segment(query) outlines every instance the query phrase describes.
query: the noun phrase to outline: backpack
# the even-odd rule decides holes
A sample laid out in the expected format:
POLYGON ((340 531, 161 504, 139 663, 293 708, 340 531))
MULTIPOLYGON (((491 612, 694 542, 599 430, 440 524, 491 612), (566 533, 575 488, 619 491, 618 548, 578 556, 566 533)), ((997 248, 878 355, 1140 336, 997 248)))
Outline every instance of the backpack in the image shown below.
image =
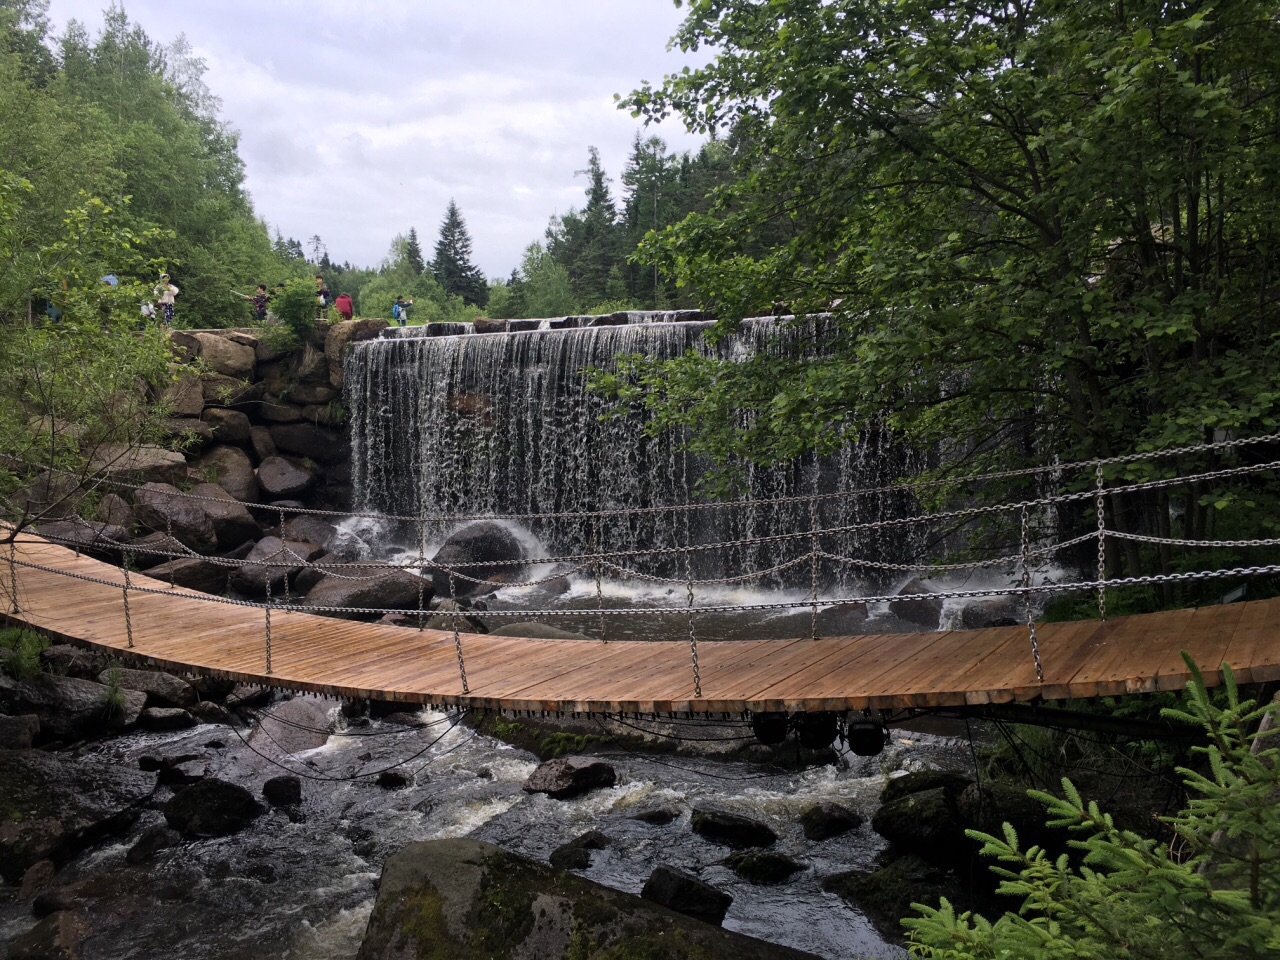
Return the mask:
POLYGON ((392 315, 394 319, 398 319, 401 315, 401 305, 397 303, 393 304, 392 311, 392 315))

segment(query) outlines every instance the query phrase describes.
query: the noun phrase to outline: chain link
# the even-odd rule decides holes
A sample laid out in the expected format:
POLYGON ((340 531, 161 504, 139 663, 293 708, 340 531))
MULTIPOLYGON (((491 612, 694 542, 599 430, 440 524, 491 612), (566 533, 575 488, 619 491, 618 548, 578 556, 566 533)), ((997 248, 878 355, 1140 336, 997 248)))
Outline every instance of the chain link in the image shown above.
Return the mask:
MULTIPOLYGON (((602 561, 598 558, 594 564, 594 572, 597 604, 599 627, 600 639, 606 642, 608 640, 603 612, 604 607, 602 585, 602 561)), ((590 542, 591 552, 596 555, 599 551, 598 535, 599 523, 598 519, 593 522, 590 542)))
POLYGON ((1107 531, 1105 523, 1105 483, 1103 473, 1103 466, 1100 462, 1095 469, 1095 507, 1097 527, 1097 581, 1099 585, 1097 589, 1097 603, 1100 621, 1107 620, 1106 611, 1106 543, 1107 531))
POLYGON ((469 688, 460 636, 460 628, 461 612, 457 599, 455 578, 452 569, 449 574, 450 597, 452 602, 453 626, 453 635, 457 660, 463 693, 469 693, 469 688))
POLYGON ((1031 554, 1029 512, 1025 507, 1021 515, 1021 542, 1022 546, 1021 561, 1021 585, 1025 591, 1023 598, 1025 615, 1031 652, 1038 681, 1043 681, 1043 670, 1035 626, 1033 597, 1031 591, 1031 577, 1030 558, 1031 554))
POLYGON ((129 591, 131 586, 130 571, 130 556, 126 553, 123 559, 123 576, 124 580, 123 591, 123 607, 125 620, 128 648, 132 649, 135 645, 132 624, 129 597, 129 591))
POLYGON ((15 614, 20 612, 17 575, 16 532, 12 532, 9 544, 10 566, 11 608, 10 612, 15 614))
POLYGON ((811 582, 811 600, 810 637, 814 640, 818 639, 818 608, 820 547, 818 529, 818 506, 817 501, 810 501, 810 529, 811 533, 810 552, 811 582))
POLYGON ((271 597, 271 581, 269 571, 264 579, 266 596, 265 611, 265 642, 266 676, 272 675, 272 631, 271 614, 272 610, 271 597))

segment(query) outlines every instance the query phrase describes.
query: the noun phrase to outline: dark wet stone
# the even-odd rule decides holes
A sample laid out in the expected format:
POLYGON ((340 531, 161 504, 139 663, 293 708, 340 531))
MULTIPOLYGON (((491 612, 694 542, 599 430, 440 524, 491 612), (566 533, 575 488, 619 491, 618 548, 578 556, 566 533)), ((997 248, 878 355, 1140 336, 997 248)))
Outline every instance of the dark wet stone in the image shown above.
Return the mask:
POLYGON ((617 773, 611 765, 595 758, 572 756, 559 758, 544 762, 532 773, 523 786, 524 791, 530 793, 544 793, 555 799, 569 799, 597 789, 611 787, 617 783, 617 773))
POLYGON ((609 838, 599 831, 591 830, 561 846, 551 853, 549 861, 552 866, 558 869, 585 869, 591 865, 591 851, 603 849, 611 844, 609 838))
POLYGON ((197 725, 197 721, 188 711, 178 708, 151 707, 143 710, 139 716, 138 725, 144 729, 160 732, 190 728, 197 725))
POLYGON ((654 870, 642 889, 641 897, 678 912, 716 926, 721 924, 733 898, 692 875, 661 864, 654 870))
POLYGON ((142 831, 137 840, 126 854, 126 862, 133 865, 149 862, 162 850, 176 846, 181 840, 180 834, 163 824, 153 824, 142 831))
POLYGON ((695 809, 692 814, 691 823, 693 831, 709 840, 736 848, 772 846, 777 840, 777 834, 765 824, 747 817, 712 809, 695 809))
POLYGON ((761 885, 774 885, 783 883, 793 874, 803 869, 802 865, 788 857, 771 851, 751 849, 738 851, 730 855, 726 863, 739 876, 751 883, 761 885))
POLYGON ((387 790, 402 789, 408 786, 411 782, 409 776, 397 770, 385 770, 379 774, 376 780, 377 785, 382 788, 387 790))
POLYGON ((165 806, 164 815, 170 826, 188 836, 205 837, 223 836, 240 831, 265 811, 246 789, 238 785, 217 779, 207 779, 180 790, 165 806))
POLYGON ((292 775, 282 775, 267 780, 263 787, 263 797, 274 807, 289 806, 299 804, 302 799, 302 785, 299 777, 292 775))
POLYGON ((970 777, 958 771, 926 770, 904 774, 887 780, 881 792, 880 801, 883 805, 911 794, 940 787, 944 788, 948 796, 953 798, 959 795, 972 781, 970 777))
POLYGON ((863 818, 855 812, 841 805, 828 801, 824 801, 806 810, 799 818, 806 838, 812 841, 821 841, 858 828, 863 824, 863 818))
POLYGON ((676 820, 680 815, 678 811, 666 809, 653 809, 634 814, 629 818, 657 826, 664 826, 676 820))

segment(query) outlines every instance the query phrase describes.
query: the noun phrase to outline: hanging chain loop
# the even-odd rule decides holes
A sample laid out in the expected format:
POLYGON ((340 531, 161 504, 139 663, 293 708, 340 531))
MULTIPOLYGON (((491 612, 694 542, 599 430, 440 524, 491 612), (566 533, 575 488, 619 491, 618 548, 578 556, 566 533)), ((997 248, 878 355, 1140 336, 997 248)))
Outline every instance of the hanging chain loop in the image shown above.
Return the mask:
POLYGON ((123 605, 127 637, 127 646, 131 649, 135 647, 129 598, 129 591, 131 587, 131 581, 130 568, 132 564, 132 551, 126 551, 124 556, 123 573, 124 578, 123 595, 123 605))
POLYGON ((449 572, 450 595, 452 604, 454 642, 463 694, 469 693, 469 688, 460 634, 461 611, 457 599, 454 571, 450 567, 449 572))
POLYGON ((1022 597, 1027 625, 1029 641, 1037 680, 1043 682, 1044 677, 1035 624, 1033 596, 1031 589, 1031 574, 1030 563, 1031 553, 1029 511, 1025 506, 1021 512, 1021 582, 1024 592, 1022 597))
POLYGON ((1097 601, 1099 620, 1105 621, 1107 617, 1106 610, 1106 541, 1105 510, 1105 489, 1103 471, 1103 466, 1100 462, 1095 469, 1095 505, 1097 524, 1097 601))

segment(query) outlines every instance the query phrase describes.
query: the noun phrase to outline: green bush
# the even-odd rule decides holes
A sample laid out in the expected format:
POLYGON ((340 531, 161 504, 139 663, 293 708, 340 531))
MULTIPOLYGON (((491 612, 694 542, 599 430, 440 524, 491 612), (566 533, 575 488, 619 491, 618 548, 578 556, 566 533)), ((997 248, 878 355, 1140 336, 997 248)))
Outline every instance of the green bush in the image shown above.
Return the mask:
POLYGON ((48 640, 42 635, 29 630, 17 628, 0 630, 0 668, 17 680, 26 680, 40 671, 40 653, 49 646, 48 640))
POLYGON ((285 282, 283 289, 272 295, 272 309, 283 325, 297 337, 300 342, 305 342, 312 332, 317 314, 316 289, 313 281, 301 279, 292 279, 285 282))
POLYGON ((977 914, 959 913, 944 899, 938 908, 914 904, 920 916, 905 919, 911 955, 936 960, 964 960, 1090 958, 1094 960, 1163 960, 1170 958, 1272 958, 1280 955, 1280 825, 1280 748, 1266 745, 1277 729, 1262 723, 1267 714, 1280 715, 1280 707, 1241 700, 1231 672, 1226 666, 1223 705, 1208 694, 1201 673, 1188 661, 1194 674, 1184 709, 1164 709, 1167 719, 1201 725, 1210 743, 1198 749, 1206 772, 1179 767, 1192 799, 1181 814, 1161 820, 1173 833, 1173 843, 1119 829, 1094 801, 1085 801, 1070 780, 1063 780, 1063 797, 1032 790, 1028 794, 1045 804, 1049 825, 1070 829, 1077 855, 1052 858, 1036 845, 1022 851, 1015 830, 1006 823, 1002 838, 971 830, 968 835, 983 844, 982 853, 998 861, 999 892, 1022 900, 1021 908, 992 922, 977 914))

